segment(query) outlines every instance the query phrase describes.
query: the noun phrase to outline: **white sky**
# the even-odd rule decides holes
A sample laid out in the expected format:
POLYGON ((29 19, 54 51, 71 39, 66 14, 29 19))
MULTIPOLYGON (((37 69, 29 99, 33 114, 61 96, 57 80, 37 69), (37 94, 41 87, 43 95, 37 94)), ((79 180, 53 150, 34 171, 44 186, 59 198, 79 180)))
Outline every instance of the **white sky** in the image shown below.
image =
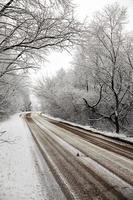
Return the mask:
MULTIPOLYGON (((92 18, 94 13, 97 11, 101 10, 105 5, 110 4, 114 2, 118 2, 119 4, 128 8, 128 16, 129 24, 127 27, 128 30, 132 30, 133 28, 133 0, 92 0, 73 0, 74 5, 75 3, 75 8, 76 16, 79 20, 83 21, 85 18, 86 16, 90 21, 92 18)), ((32 74, 32 77, 33 81, 34 81, 39 78, 43 73, 45 77, 46 76, 51 76, 55 74, 60 68, 69 69, 71 66, 72 57, 69 53, 65 52, 63 52, 61 53, 52 51, 47 58, 48 60, 49 61, 44 64, 46 66, 42 66, 43 70, 42 68, 38 73, 32 74)))

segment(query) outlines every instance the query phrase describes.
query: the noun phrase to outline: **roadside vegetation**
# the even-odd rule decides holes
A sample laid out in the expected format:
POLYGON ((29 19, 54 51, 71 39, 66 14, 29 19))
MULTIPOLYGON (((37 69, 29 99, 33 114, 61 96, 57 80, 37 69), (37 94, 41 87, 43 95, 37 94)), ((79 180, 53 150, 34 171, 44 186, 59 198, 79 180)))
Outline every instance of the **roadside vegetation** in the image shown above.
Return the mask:
POLYGON ((73 121, 82 124, 86 124, 105 130, 120 132, 120 131, 124 131, 128 132, 132 130, 133 108, 133 37, 132 32, 128 33, 126 30, 127 18, 127 10, 116 3, 115 4, 106 6, 102 12, 97 12, 93 19, 86 27, 86 31, 83 32, 79 45, 73 58, 72 69, 67 72, 65 72, 62 68, 55 77, 40 80, 35 90, 38 97, 39 97, 43 111, 53 116, 62 118, 66 120, 73 121))
POLYGON ((53 0, 48 1, 34 0, 10 0, 6 1, 2 0, 0 3, 0 120, 15 112, 20 111, 31 110, 30 96, 29 98, 30 92, 29 86, 31 85, 28 75, 28 70, 39 68, 39 60, 44 59, 47 52, 51 49, 56 49, 61 50, 66 49, 76 43, 77 38, 80 33, 80 29, 81 25, 74 19, 73 14, 73 9, 69 2, 64 0, 53 0))

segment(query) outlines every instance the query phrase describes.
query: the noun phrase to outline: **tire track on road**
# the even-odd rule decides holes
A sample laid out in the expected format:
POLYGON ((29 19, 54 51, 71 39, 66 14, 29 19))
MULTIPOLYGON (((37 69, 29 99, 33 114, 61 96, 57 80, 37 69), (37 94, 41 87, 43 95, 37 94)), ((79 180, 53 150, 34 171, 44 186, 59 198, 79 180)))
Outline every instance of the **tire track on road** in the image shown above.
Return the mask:
MULTIPOLYGON (((96 154, 93 150, 92 148, 90 153, 89 149, 90 143, 91 142, 87 143, 86 140, 81 146, 81 142, 79 142, 79 139, 81 138, 80 136, 78 140, 78 137, 75 133, 75 136, 77 136, 77 138, 75 138, 76 142, 72 140, 72 136, 68 136, 70 135, 70 131, 68 132, 66 132, 67 137, 64 137, 63 132, 64 129, 60 128, 60 131, 53 132, 52 129, 51 127, 49 130, 60 137, 68 143, 84 154, 92 159, 102 166, 110 171, 115 174, 123 180, 130 184, 131 185, 133 185, 133 162, 130 158, 130 160, 124 157, 121 157, 119 159, 119 155, 118 154, 114 154, 113 157, 111 153, 108 149, 106 153, 110 152, 109 157, 106 158, 104 155, 98 153, 101 153, 99 152, 96 154), (99 159, 101 158, 96 155, 103 157, 103 160, 99 159), (62 129, 62 133, 60 135, 60 133, 62 129), (87 147, 88 145, 88 149, 87 147), (113 159, 114 157, 114 161, 113 159), (124 158, 124 161, 123 159, 124 158)), ((44 125, 44 122, 40 121, 37 116, 36 120, 43 125, 44 125)), ((104 150, 107 150, 103 148, 105 147, 99 147, 104 150)), ((45 127, 46 125, 46 120, 45 122, 45 127)), ((98 152, 100 149, 97 149, 98 152)), ((47 128, 49 128, 48 126, 47 128)), ((97 147, 96 145, 95 147, 97 147)))
POLYGON ((43 143, 44 147, 49 154, 53 161, 58 167, 62 172, 62 175, 66 177, 65 178, 73 190, 77 199, 81 199, 85 200, 98 199, 104 200, 109 199, 119 199, 123 200, 128 199, 124 197, 124 196, 102 180, 97 176, 96 178, 94 172, 90 173, 90 170, 79 162, 76 157, 75 157, 71 154, 65 149, 64 149, 51 137, 36 125, 32 122, 32 123, 28 121, 28 125, 29 125, 34 137, 39 137, 41 142, 43 143), (102 183, 102 190, 100 189, 101 185, 102 183), (94 180, 95 178, 100 180, 94 180), (93 180, 94 182, 91 181, 93 180))

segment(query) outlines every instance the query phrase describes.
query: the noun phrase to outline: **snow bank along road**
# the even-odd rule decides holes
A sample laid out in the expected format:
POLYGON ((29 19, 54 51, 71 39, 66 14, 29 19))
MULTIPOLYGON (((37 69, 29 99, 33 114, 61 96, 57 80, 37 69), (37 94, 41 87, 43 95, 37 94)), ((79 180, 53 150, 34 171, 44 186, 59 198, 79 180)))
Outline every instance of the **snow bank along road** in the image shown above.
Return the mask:
POLYGON ((56 179, 63 192, 68 200, 74 199, 89 200, 123 200, 127 199, 129 200, 133 200, 133 146, 129 144, 122 142, 116 141, 103 136, 93 134, 75 127, 67 125, 63 123, 43 117, 38 114, 26 114, 25 118, 33 137, 43 156, 43 157, 47 162, 49 167, 56 179))

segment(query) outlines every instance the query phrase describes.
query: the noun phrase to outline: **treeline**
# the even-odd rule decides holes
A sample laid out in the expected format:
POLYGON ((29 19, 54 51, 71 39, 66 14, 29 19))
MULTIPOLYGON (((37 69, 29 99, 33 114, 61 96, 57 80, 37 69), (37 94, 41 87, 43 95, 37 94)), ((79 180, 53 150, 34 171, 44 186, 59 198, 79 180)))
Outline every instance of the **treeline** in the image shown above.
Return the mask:
POLYGON ((114 130, 118 133, 121 131, 129 131, 132 129, 133 111, 133 37, 132 33, 126 33, 125 28, 127 21, 127 10, 116 3, 112 5, 106 6, 102 12, 97 12, 90 24, 89 24, 84 32, 80 41, 80 46, 78 46, 76 54, 73 59, 72 69, 67 72, 60 70, 56 76, 52 78, 40 80, 36 88, 36 92, 40 100, 43 111, 53 116, 62 118, 67 120, 90 125, 101 129, 113 131, 114 130))

